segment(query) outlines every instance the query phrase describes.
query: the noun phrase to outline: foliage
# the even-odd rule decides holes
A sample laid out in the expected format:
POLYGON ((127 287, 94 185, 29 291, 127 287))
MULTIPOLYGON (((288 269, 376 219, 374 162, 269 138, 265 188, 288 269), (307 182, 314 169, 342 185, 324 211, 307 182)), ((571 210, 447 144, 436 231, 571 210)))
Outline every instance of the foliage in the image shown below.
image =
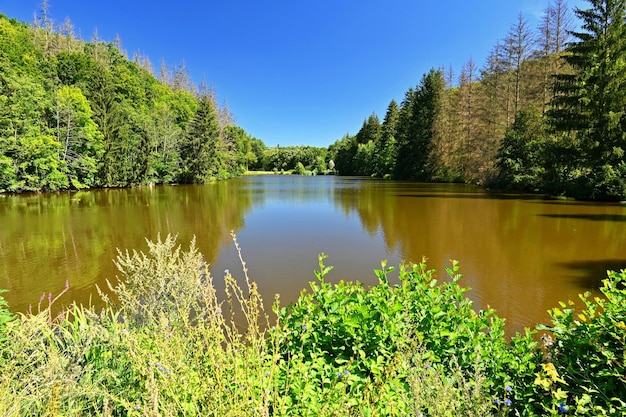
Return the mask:
POLYGON ((519 190, 532 191, 542 186, 544 179, 545 166, 544 159, 547 136, 544 123, 540 114, 535 111, 522 111, 517 114, 514 124, 507 132, 501 144, 496 165, 499 169, 499 180, 504 185, 519 190))
POLYGON ((479 70, 471 58, 462 68, 456 81, 452 70, 432 70, 423 76, 418 86, 407 89, 401 104, 396 108, 393 99, 381 127, 374 114, 368 118, 355 136, 348 134, 328 148, 339 175, 367 175, 424 181, 446 181, 474 183, 493 187, 571 196, 582 199, 614 200, 626 197, 625 127, 626 79, 626 3, 622 0, 588 0, 589 10, 575 9, 583 28, 573 31, 570 13, 564 0, 552 0, 546 9, 540 25, 534 33, 521 13, 505 37, 497 42, 483 67, 479 70), (577 41, 568 42, 571 36, 577 41))
MULTIPOLYGON (((0 15, 0 192, 41 191, 95 187, 111 187, 128 186, 152 182, 171 183, 184 177, 194 182, 241 175, 258 154, 259 145, 250 150, 250 137, 241 129, 234 135, 229 119, 220 120, 212 135, 216 137, 209 147, 219 144, 214 156, 206 157, 201 166, 188 167, 198 162, 184 153, 189 151, 189 125, 203 99, 182 67, 172 76, 158 80, 142 65, 127 60, 116 44, 103 42, 96 37, 91 43, 74 38, 69 21, 63 29, 55 29, 51 22, 32 27, 0 15)), ((210 108, 215 115, 229 113, 210 99, 210 108)))
POLYGON ((276 147, 263 149, 262 164, 263 171, 281 171, 298 170, 299 173, 304 173, 304 171, 309 171, 321 174, 324 173, 327 154, 326 148, 320 148, 303 145, 302 146, 276 147), (304 170, 297 167, 301 164, 304 170))
POLYGON ((544 357, 529 332, 506 341, 502 321, 492 310, 475 312, 464 288, 457 284, 461 278, 456 262, 447 270, 448 278, 440 282, 425 263, 400 266, 398 285, 388 279, 393 270, 384 263, 377 273, 380 284, 367 288, 357 282, 329 283, 323 254, 310 292, 303 292, 295 304, 283 308, 275 301, 276 323, 271 323, 256 285, 249 280, 243 260, 243 278, 238 280, 226 270, 221 292, 193 242, 184 251, 172 236, 148 243, 148 253, 120 252, 116 262, 122 276, 110 286, 103 310, 75 305, 59 311, 51 294, 42 296, 36 311, 12 316, 0 298, 0 414, 4 416, 40 415, 165 416, 225 415, 302 416, 406 416, 621 415, 626 411, 624 374, 625 296, 626 272, 611 273, 602 290, 604 297, 593 300, 582 296, 587 308, 578 315, 565 305, 552 311, 554 340, 544 357))
POLYGON ((576 13, 582 22, 582 31, 572 33, 578 39, 571 46, 565 60, 575 71, 570 74, 563 74, 558 77, 551 115, 553 123, 557 129, 564 131, 575 131, 581 144, 582 168, 590 171, 585 189, 586 198, 603 199, 619 199, 626 195, 624 151, 626 147, 626 64, 626 3, 622 0, 589 0, 590 8, 586 10, 577 9, 576 13))
POLYGON ((626 410, 626 270, 619 272, 609 272, 600 289, 603 296, 591 299, 589 292, 579 296, 586 307, 578 314, 571 304, 561 303, 560 307, 551 310, 552 326, 540 328, 552 331, 555 339, 550 341, 548 352, 551 366, 552 378, 548 384, 543 384, 547 373, 538 375, 537 382, 552 397, 546 408, 546 412, 554 412, 563 405, 580 416, 619 415, 626 410))
POLYGON ((180 175, 180 181, 184 183, 203 183, 215 178, 220 169, 219 164, 218 151, 220 147, 219 126, 217 116, 210 97, 204 95, 200 100, 198 108, 192 120, 188 126, 186 134, 181 144, 181 156, 184 167, 180 175))

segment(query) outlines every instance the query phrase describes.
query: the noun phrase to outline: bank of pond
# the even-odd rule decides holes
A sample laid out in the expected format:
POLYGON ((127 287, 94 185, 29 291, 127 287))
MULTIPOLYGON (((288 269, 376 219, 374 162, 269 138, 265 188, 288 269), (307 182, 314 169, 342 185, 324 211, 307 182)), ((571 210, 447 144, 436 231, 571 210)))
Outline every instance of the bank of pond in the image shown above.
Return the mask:
POLYGON ((296 301, 284 307, 277 295, 272 312, 266 310, 256 283, 248 275, 244 260, 240 271, 225 271, 223 279, 213 278, 194 240, 183 247, 171 235, 148 242, 147 252, 120 252, 115 262, 121 275, 100 292, 104 308, 73 305, 58 310, 54 294, 44 294, 31 312, 12 314, 4 302, 0 311, 0 416, 48 415, 67 416, 101 415, 106 416, 306 416, 356 415, 361 416, 442 416, 623 415, 626 411, 625 345, 626 325, 626 272, 610 272, 602 285, 600 297, 581 295, 582 309, 565 302, 550 311, 551 322, 507 338, 503 320, 493 309, 477 310, 467 295, 458 263, 451 262, 440 280, 425 262, 398 265, 399 283, 390 283, 389 276, 393 269, 383 262, 376 274, 379 283, 368 287, 356 281, 327 282, 332 269, 320 254, 315 279, 296 301))

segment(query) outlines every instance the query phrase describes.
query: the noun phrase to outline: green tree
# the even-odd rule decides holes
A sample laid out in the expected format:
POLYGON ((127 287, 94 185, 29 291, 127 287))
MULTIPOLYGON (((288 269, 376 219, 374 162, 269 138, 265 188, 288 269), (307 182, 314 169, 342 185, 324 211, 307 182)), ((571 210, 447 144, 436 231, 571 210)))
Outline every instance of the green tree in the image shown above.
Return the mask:
POLYGON ((55 112, 57 140, 59 144, 59 161, 65 166, 70 185, 77 189, 94 186, 97 172, 97 164, 101 157, 104 150, 102 142, 102 135, 92 118, 93 113, 87 100, 80 89, 76 87, 64 86, 59 89, 56 94, 55 112))
POLYGON ((501 144, 496 163, 499 170, 499 179, 502 186, 520 190, 533 191, 542 188, 543 176, 545 171, 544 160, 547 134, 546 130, 547 126, 542 117, 537 111, 522 111, 517 114, 515 122, 506 134, 501 144))
POLYGON ((578 187, 570 187, 577 197, 600 199, 618 199, 626 197, 626 163, 624 159, 626 142, 626 0, 589 0, 591 8, 586 10, 576 9, 575 13, 582 22, 582 31, 572 33, 577 40, 571 46, 564 58, 575 70, 573 74, 561 74, 557 77, 556 96, 553 101, 552 122, 557 129, 574 132, 584 154, 582 160, 586 161, 586 166, 578 167, 579 174, 574 180, 578 187))
POLYGON ((103 145, 104 151, 99 163, 97 184, 101 186, 116 186, 123 185, 121 174, 123 167, 121 166, 123 141, 121 129, 125 122, 117 100, 114 86, 112 82, 110 73, 101 65, 97 65, 92 75, 92 81, 89 86, 90 90, 89 97, 93 113, 93 118, 103 136, 103 145))
POLYGON ((396 166, 396 174, 398 178, 418 180, 430 180, 431 171, 429 165, 429 160, 436 119, 440 110, 442 93, 445 86, 442 71, 432 69, 428 74, 424 75, 417 90, 410 89, 405 96, 400 113, 398 147, 398 158, 396 166))
POLYGON ((184 183, 204 183, 213 178, 218 171, 218 154, 220 134, 220 130, 215 109, 211 98, 207 95, 202 95, 199 100, 199 106, 193 119, 188 126, 186 134, 182 142, 180 151, 183 167, 180 177, 180 181, 184 183))
POLYGON ((396 141, 397 130, 399 119, 399 109, 396 101, 392 100, 388 106, 385 117, 381 126, 381 130, 380 139, 375 143, 374 156, 374 174, 379 177, 383 177, 386 175, 391 175, 394 169, 397 156, 396 141))

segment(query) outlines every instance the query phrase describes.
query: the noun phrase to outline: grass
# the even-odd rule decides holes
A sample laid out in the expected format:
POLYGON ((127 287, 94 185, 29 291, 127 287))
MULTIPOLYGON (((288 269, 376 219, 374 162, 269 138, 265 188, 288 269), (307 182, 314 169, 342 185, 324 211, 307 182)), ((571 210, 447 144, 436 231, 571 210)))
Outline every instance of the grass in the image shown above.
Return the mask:
POLYGON ((227 272, 224 278, 226 293, 220 300, 205 262, 193 241, 184 251, 172 235, 148 244, 149 252, 119 252, 116 262, 121 276, 102 293, 105 309, 75 305, 53 316, 54 297, 43 298, 36 312, 11 315, 0 297, 0 416, 446 416, 563 415, 563 410, 576 415, 597 415, 599 405, 587 414, 574 407, 577 397, 563 393, 563 380, 554 366, 550 368, 530 333, 505 341, 502 321, 491 311, 475 312, 457 282, 460 278, 456 262, 448 269, 449 279, 440 283, 424 263, 400 267, 401 285, 391 286, 385 277, 391 269, 382 264, 377 287, 365 288, 357 282, 325 283, 325 277, 333 268, 323 265, 323 255, 310 291, 304 292, 296 303, 283 308, 277 296, 271 320, 243 261, 239 279, 227 272))

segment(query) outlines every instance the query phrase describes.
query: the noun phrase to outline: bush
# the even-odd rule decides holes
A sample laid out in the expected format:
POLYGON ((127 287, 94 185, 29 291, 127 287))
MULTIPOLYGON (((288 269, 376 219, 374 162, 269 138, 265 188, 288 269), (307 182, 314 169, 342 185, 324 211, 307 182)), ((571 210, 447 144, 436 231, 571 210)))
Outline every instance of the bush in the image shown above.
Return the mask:
POLYGON ((507 341, 503 328, 505 322, 491 310, 475 312, 460 282, 459 266, 454 261, 441 282, 425 262, 400 266, 398 286, 389 283, 386 263, 376 272, 380 284, 367 288, 357 282, 330 283, 325 280, 332 268, 325 265, 321 254, 315 283, 291 306, 282 308, 275 300, 276 323, 270 323, 259 294, 242 260, 244 283, 240 286, 228 270, 224 278, 226 297, 219 301, 213 280, 193 241, 186 252, 170 236, 148 244, 148 253, 120 252, 116 262, 123 278, 111 285, 104 310, 74 305, 53 317, 53 297, 42 298, 36 313, 10 315, 0 297, 0 415, 129 416, 444 416, 623 415, 626 411, 625 351, 626 315, 625 272, 611 273, 602 288, 603 298, 582 297, 587 308, 577 315, 566 303, 552 311, 553 326, 541 328, 554 332, 545 357, 529 330, 507 341))
POLYGON ((584 416, 615 415, 626 416, 626 272, 622 269, 621 273, 609 272, 601 287, 602 297, 596 297, 592 300, 588 292, 580 296, 585 306, 584 310, 577 314, 573 307, 564 303, 550 311, 552 327, 540 327, 553 332, 554 340, 550 340, 547 359, 552 378, 548 378, 548 371, 537 376, 537 383, 549 397, 545 405, 545 410, 554 414, 560 410, 568 409, 576 415, 584 416))

